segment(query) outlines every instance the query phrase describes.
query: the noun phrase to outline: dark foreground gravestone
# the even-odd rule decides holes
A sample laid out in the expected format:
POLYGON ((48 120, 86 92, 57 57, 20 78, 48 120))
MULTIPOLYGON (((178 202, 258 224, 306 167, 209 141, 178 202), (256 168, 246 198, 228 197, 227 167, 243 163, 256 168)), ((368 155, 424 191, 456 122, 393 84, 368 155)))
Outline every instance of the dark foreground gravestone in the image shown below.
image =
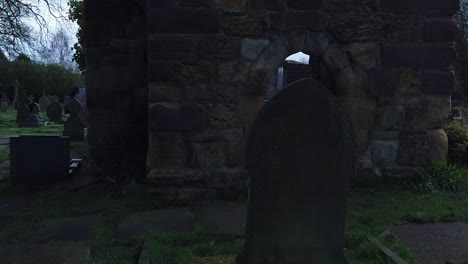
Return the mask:
POLYGON ((330 92, 318 83, 309 79, 303 79, 290 85, 270 100, 259 113, 248 138, 246 167, 249 172, 249 200, 246 229, 247 238, 245 247, 236 260, 236 264, 342 264, 347 263, 343 255, 344 239, 346 194, 348 187, 348 179, 354 174, 355 156, 354 132, 351 123, 330 92))
POLYGON ((10 138, 10 179, 12 184, 17 185, 31 186, 46 185, 69 179, 69 138, 58 136, 18 136, 10 138), (43 153, 46 149, 46 154, 43 153))

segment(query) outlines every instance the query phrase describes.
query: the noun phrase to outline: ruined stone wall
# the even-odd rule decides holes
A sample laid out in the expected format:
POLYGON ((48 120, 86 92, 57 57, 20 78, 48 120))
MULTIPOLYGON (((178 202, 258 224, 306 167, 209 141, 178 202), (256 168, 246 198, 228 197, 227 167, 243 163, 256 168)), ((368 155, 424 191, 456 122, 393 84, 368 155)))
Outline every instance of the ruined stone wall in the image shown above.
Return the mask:
POLYGON ((92 147, 91 151, 97 170, 110 179, 121 182, 121 179, 141 178, 145 177, 145 167, 147 143, 147 112, 148 106, 147 99, 146 44, 146 2, 135 0, 101 0, 99 1, 85 1, 85 8, 86 24, 85 28, 86 56, 86 68, 87 103, 89 110, 89 117, 88 140, 92 147))
POLYGON ((455 59, 454 42, 456 27, 453 15, 458 9, 458 0, 251 0, 146 0, 146 21, 137 13, 130 15, 123 10, 134 10, 127 5, 132 1, 112 1, 112 10, 122 5, 122 13, 112 15, 116 20, 104 18, 92 25, 97 34, 89 33, 88 39, 103 40, 90 45, 94 53, 88 52, 89 72, 87 81, 90 92, 90 138, 96 153, 104 155, 100 160, 106 160, 104 149, 111 151, 133 149, 131 153, 139 153, 144 140, 133 133, 134 127, 143 128, 143 95, 146 85, 148 96, 148 149, 147 166, 151 170, 147 178, 156 185, 154 190, 170 201, 188 201, 194 198, 234 197, 245 187, 246 175, 242 169, 244 144, 249 127, 264 102, 264 95, 273 74, 289 55, 300 51, 320 59, 324 85, 333 90, 347 110, 354 124, 361 156, 360 165, 382 177, 398 177, 407 175, 417 167, 429 165, 432 160, 445 159, 447 152, 447 138, 441 127, 450 113, 450 97, 454 84, 453 64, 455 59), (146 64, 141 56, 143 46, 147 53, 146 64))

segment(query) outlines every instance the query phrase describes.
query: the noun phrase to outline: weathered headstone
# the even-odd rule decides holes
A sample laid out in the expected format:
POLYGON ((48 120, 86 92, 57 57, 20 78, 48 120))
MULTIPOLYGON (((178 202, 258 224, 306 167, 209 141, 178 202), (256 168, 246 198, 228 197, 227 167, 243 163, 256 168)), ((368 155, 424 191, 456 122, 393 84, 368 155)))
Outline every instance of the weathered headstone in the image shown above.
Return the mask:
POLYGON ((73 98, 67 95, 65 97, 64 95, 63 101, 63 105, 65 113, 66 114, 70 114, 70 113, 67 106, 68 106, 68 105, 73 99, 73 98))
POLYGON ((0 111, 2 112, 6 112, 8 108, 8 103, 4 101, 1 101, 0 104, 0 111))
POLYGON ((45 111, 47 110, 47 106, 48 106, 50 102, 48 97, 44 94, 40 97, 39 102, 40 109, 41 111, 45 111))
POLYGON ((13 97, 12 106, 13 104, 14 109, 17 109, 17 105, 16 105, 19 95, 19 89, 20 85, 17 79, 15 79, 13 86, 14 86, 13 97))
POLYGON ((68 111, 70 114, 67 120, 64 125, 64 130, 63 135, 65 136, 69 136, 71 141, 72 140, 83 140, 84 138, 84 127, 79 117, 79 114, 83 108, 83 107, 79 101, 75 98, 73 98, 69 104, 67 106, 68 111))
POLYGON ((58 122, 62 120, 63 113, 63 109, 60 103, 56 101, 53 101, 47 108, 47 114, 49 121, 54 122, 58 122))
POLYGON ((40 105, 34 102, 33 102, 28 105, 28 109, 29 108, 31 114, 40 114, 41 110, 40 105))
POLYGON ((271 99, 259 113, 250 133, 248 141, 246 167, 249 173, 249 200, 246 229, 247 238, 245 247, 237 259, 237 264, 258 264, 262 263, 289 264, 342 264, 347 263, 343 254, 344 244, 345 208, 348 180, 355 171, 355 153, 354 134, 351 123, 334 99, 330 91, 318 83, 310 79, 304 79, 291 84, 271 99))
POLYGON ((11 180, 12 184, 25 185, 46 185, 57 181, 69 179, 69 139, 65 137, 55 136, 19 136, 10 138, 10 162, 11 180), (47 150, 47 155, 44 155, 44 150, 47 150))
POLYGON ((79 116, 80 120, 84 127, 88 127, 88 108, 86 107, 84 107, 79 114, 79 116))
POLYGON ((1 100, 0 98, 0 103, 1 103, 5 102, 6 104, 7 109, 10 104, 10 101, 6 93, 4 92, 2 95, 1 100))
POLYGON ((26 97, 24 96, 19 96, 16 102, 16 111, 17 109, 16 123, 19 125, 23 123, 27 116, 29 116, 30 112, 29 109, 26 104, 26 97))

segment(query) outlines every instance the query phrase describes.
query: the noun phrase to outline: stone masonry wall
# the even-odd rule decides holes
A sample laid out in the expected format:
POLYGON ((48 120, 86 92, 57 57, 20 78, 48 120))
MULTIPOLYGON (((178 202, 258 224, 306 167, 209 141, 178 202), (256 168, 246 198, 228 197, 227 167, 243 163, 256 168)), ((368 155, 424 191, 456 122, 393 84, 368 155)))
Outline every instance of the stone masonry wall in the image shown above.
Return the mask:
MULTIPOLYGON (((450 112, 450 98, 455 83, 453 65, 455 57, 454 40, 457 28, 453 16, 458 10, 458 0, 169 0, 146 0, 141 14, 129 1, 112 1, 113 17, 98 18, 97 14, 87 13, 93 19, 89 42, 87 84, 90 89, 90 140, 101 164, 112 164, 117 156, 123 155, 129 159, 117 163, 132 165, 132 155, 139 154, 146 142, 141 138, 145 126, 143 110, 148 107, 148 145, 147 167, 151 170, 147 179, 155 185, 154 191, 169 202, 183 203, 198 198, 235 198, 245 188, 246 174, 242 168, 244 144, 249 127, 264 102, 264 95, 273 74, 289 55, 301 51, 319 59, 328 78, 324 85, 333 90, 350 115, 357 135, 361 167, 380 177, 403 177, 435 160, 444 160, 447 155, 447 136, 441 129, 450 112), (148 103, 144 106, 145 90, 148 94, 148 103), (116 150, 120 155, 106 155, 116 150), (141 57, 146 49, 146 59, 141 57)), ((86 4, 100 6, 111 1, 86 4)))
POLYGON ((147 112, 148 106, 146 60, 146 1, 131 0, 101 0, 99 1, 85 1, 85 8, 86 24, 85 29, 86 55, 86 83, 88 94, 87 102, 89 109, 89 117, 88 140, 92 147, 91 152, 98 171, 110 179, 123 183, 129 179, 144 179, 147 144, 147 112))

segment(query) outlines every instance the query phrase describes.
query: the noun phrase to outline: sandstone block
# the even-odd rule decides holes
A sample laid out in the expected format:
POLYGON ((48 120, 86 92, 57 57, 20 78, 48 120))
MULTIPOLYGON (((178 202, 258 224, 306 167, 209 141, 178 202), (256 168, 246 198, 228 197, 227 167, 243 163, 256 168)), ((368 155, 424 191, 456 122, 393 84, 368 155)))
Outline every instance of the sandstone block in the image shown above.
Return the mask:
POLYGON ((390 106, 388 107, 379 107, 377 111, 376 122, 376 123, 375 127, 379 129, 390 130, 398 130, 403 126, 405 119, 405 110, 403 106, 390 106))
POLYGON ((194 39, 189 37, 177 37, 174 36, 170 37, 153 37, 149 39, 148 44, 148 56, 150 61, 154 61, 168 59, 192 59, 196 58, 197 52, 194 39))
POLYGON ((340 14, 338 15, 330 16, 328 28, 340 41, 345 42, 373 41, 378 41, 384 39, 385 35, 385 24, 383 18, 379 16, 369 16, 347 15, 340 14))
POLYGON ((422 73, 422 92, 426 94, 434 94, 447 95, 451 95, 455 87, 455 73, 451 70, 423 70, 422 73))
POLYGON ((266 47, 270 44, 268 39, 243 39, 241 42, 241 51, 242 57, 253 60, 256 59, 259 55, 264 49, 266 47))
POLYGON ((454 63, 456 55, 455 53, 454 46, 450 44, 433 44, 411 43, 389 43, 383 44, 382 59, 382 64, 388 66, 402 67, 405 66, 410 67, 414 66, 427 67, 447 67, 454 63))
POLYGON ((200 130, 206 127, 207 120, 203 109, 200 105, 192 104, 164 103, 156 103, 150 105, 149 114, 149 126, 152 131, 183 131, 200 130))
POLYGON ((251 13, 229 12, 225 12, 223 16, 222 27, 225 34, 235 36, 264 36, 266 33, 266 14, 257 12, 258 13, 251 13))
POLYGON ((353 124, 354 129, 369 129, 374 126, 376 111, 376 101, 374 98, 358 97, 352 97, 350 98, 338 98, 338 102, 343 106, 350 118, 353 124))
POLYGON ((288 0, 287 3, 289 8, 301 10, 319 10, 322 6, 324 1, 322 0, 288 0))
POLYGON ((450 42, 454 41, 457 33, 457 26, 456 22, 453 17, 445 17, 441 18, 426 18, 424 22, 424 39, 427 41, 445 41, 450 42))
POLYGON ((406 116, 405 127, 412 129, 418 129, 441 128, 445 123, 447 121, 451 111, 451 103, 450 96, 437 96, 421 95, 423 96, 408 99, 406 106, 406 116))
POLYGON ((398 72, 395 68, 380 67, 376 67, 368 70, 369 91, 371 95, 375 96, 384 97, 392 97, 397 95, 399 87, 398 88, 399 83, 398 72))
POLYGON ((346 48, 352 61, 357 64, 367 69, 375 67, 380 63, 380 50, 379 46, 375 43, 352 43, 346 48))
POLYGON ((182 168, 186 165, 186 161, 187 151, 184 143, 184 139, 182 134, 178 133, 165 133, 158 132, 156 133, 150 133, 149 146, 149 155, 148 160, 150 167, 154 168, 163 169, 167 169, 182 168))
POLYGON ((181 92, 182 90, 180 86, 176 84, 172 83, 150 83, 149 86, 149 101, 152 102, 174 102, 178 101, 181 97, 181 92))
POLYGON ((415 68, 407 68, 403 70, 402 70, 399 75, 399 83, 400 93, 403 95, 416 95, 420 93, 421 91, 421 72, 419 69, 415 68))
POLYGON ((381 167, 385 167, 393 165, 396 165, 398 154, 398 148, 399 144, 398 141, 382 140, 372 140, 370 146, 371 144, 372 155, 375 166, 381 167))
POLYGON ((166 33, 171 34, 213 34, 218 33, 221 29, 221 16, 219 10, 207 8, 202 9, 184 8, 150 8, 148 11, 148 26, 150 34, 162 34, 166 33))
POLYGON ((198 55, 200 59, 205 60, 229 60, 237 58, 240 56, 240 42, 238 39, 221 37, 205 37, 199 39, 198 44, 198 55))
POLYGON ((411 14, 430 15, 453 14, 457 12, 459 8, 459 0, 380 0, 380 11, 385 12, 400 14, 411 14))
POLYGON ((323 31, 327 27, 328 21, 327 16, 319 12, 307 11, 302 12, 294 12, 272 13, 270 15, 270 29, 278 31, 290 31, 296 29, 306 29, 312 31, 323 31))

